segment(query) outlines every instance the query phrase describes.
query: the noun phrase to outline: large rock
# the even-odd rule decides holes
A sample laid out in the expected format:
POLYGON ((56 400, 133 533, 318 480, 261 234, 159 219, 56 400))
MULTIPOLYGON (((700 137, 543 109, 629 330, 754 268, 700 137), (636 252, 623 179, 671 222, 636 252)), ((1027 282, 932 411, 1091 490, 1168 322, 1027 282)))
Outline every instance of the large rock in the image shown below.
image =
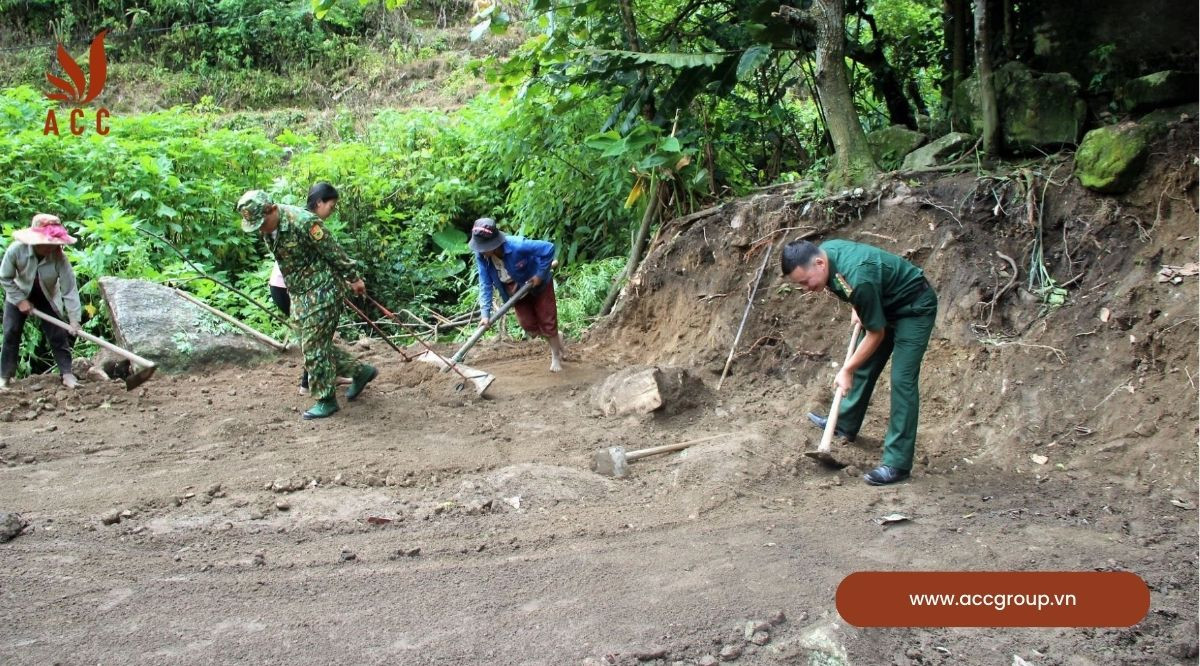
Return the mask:
MULTIPOLYGON (((1080 85, 1070 74, 1037 72, 1018 62, 1010 62, 995 70, 994 77, 1003 143, 1007 150, 1018 153, 1056 150, 1066 145, 1074 145, 1078 140, 1086 118, 1086 105, 1080 96, 1080 85)), ((972 75, 961 83, 956 91, 955 114, 959 121, 970 127, 974 134, 982 134, 982 116, 980 110, 977 75, 972 75)))
POLYGON ((1148 152, 1148 143, 1143 129, 1137 123, 1127 122, 1119 125, 1103 127, 1090 131, 1084 138, 1075 157, 1076 174, 1083 186, 1101 193, 1118 193, 1127 191, 1132 188, 1146 163, 1148 152))
POLYGON ((685 369, 669 367, 631 367, 611 375, 593 390, 591 397, 592 406, 606 416, 630 414, 645 414, 656 411, 676 412, 694 405, 696 398, 705 391, 703 383, 685 369))
POLYGON ((1180 105, 1157 109, 1139 117, 1137 121, 1146 133, 1148 140, 1152 140, 1168 133, 1173 125, 1180 122, 1200 117, 1200 104, 1194 101, 1180 105))
POLYGON ((959 156, 974 143, 975 137, 968 134, 952 132, 910 153, 903 160, 903 170, 911 170, 927 168, 944 164, 951 161, 959 156))
POLYGON ((918 148, 927 141, 926 134, 911 130, 901 125, 894 125, 889 127, 876 130, 867 135, 868 144, 877 163, 882 169, 893 170, 899 167, 905 156, 918 148))
POLYGON ((1177 71, 1170 70, 1158 72, 1130 80, 1123 85, 1120 91, 1121 104, 1127 111, 1136 112, 1159 108, 1196 100, 1198 95, 1197 75, 1177 71))
POLYGON ((177 295, 172 289, 152 282, 103 276, 100 280, 101 292, 108 307, 117 344, 157 363, 164 371, 177 372, 216 363, 240 364, 257 362, 276 355, 274 349, 242 333, 230 325, 177 295))

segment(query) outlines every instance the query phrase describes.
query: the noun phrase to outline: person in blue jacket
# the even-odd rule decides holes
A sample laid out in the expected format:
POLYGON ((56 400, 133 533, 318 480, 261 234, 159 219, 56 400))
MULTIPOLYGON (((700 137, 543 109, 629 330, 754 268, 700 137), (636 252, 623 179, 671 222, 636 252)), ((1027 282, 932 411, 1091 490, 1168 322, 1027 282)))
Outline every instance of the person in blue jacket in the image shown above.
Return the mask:
POLYGON ((551 372, 560 372, 564 352, 562 339, 558 330, 556 297, 551 272, 555 251, 554 245, 548 241, 530 240, 515 236, 507 236, 498 230, 495 220, 481 217, 474 224, 468 245, 474 252, 480 280, 480 301, 484 327, 491 321, 494 289, 501 288, 505 300, 528 281, 534 288, 513 307, 522 328, 533 337, 547 337, 551 351, 551 372))

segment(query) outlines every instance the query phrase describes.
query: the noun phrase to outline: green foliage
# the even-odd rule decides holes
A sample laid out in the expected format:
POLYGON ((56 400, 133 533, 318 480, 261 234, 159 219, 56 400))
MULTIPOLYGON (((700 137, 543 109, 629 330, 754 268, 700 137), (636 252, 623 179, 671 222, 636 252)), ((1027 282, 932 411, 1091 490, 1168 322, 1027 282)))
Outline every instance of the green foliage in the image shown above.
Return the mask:
POLYGON ((1088 85, 1088 91, 1093 94, 1098 94, 1104 91, 1112 91, 1116 66, 1113 57, 1116 51, 1116 45, 1112 43, 1104 43, 1095 48, 1087 55, 1095 65, 1094 73, 1088 85))
POLYGON ((624 257, 613 257, 576 266, 568 272, 556 276, 557 288, 556 296, 560 328, 564 335, 577 338, 593 321, 604 302, 609 288, 624 267, 624 257))
MULTIPOLYGON (((23 86, 0 94, 0 210, 5 240, 39 210, 58 213, 82 240, 68 252, 80 280, 89 332, 106 334, 96 277, 118 275, 178 285, 260 330, 282 338, 290 333, 268 313, 200 276, 200 272, 242 288, 260 303, 269 303, 267 251, 257 237, 241 232, 231 206, 246 188, 267 188, 280 203, 302 204, 309 185, 327 179, 339 189, 339 204, 328 225, 348 252, 361 263, 372 295, 391 306, 415 308, 422 303, 445 309, 476 299, 477 287, 473 258, 465 249, 466 234, 476 217, 495 216, 507 232, 554 241, 559 247, 560 283, 569 294, 576 265, 625 252, 635 215, 622 204, 634 179, 625 161, 601 159, 577 138, 603 121, 604 99, 556 114, 552 107, 508 104, 484 95, 453 117, 431 111, 383 111, 371 119, 344 114, 337 144, 291 128, 304 117, 288 113, 213 115, 203 106, 142 115, 114 115, 109 136, 43 136, 41 129, 48 105, 37 91, 23 86), (167 242, 201 270, 192 268, 167 242)), ((685 146, 650 125, 642 133, 674 160, 685 146)), ((595 300, 587 288, 580 297, 595 300)))

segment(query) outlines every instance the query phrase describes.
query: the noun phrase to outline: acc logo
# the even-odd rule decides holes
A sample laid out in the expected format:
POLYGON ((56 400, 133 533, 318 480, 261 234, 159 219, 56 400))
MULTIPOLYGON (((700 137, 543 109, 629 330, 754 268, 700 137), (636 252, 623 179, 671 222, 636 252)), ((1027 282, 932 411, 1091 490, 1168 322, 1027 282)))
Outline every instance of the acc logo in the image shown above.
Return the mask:
MULTIPOLYGON (((95 37, 89 51, 89 78, 86 78, 82 69, 69 54, 61 43, 57 46, 57 59, 69 81, 49 73, 45 74, 48 81, 60 91, 46 94, 49 99, 68 103, 76 107, 70 113, 70 130, 72 134, 78 136, 84 133, 86 126, 79 124, 87 115, 81 106, 95 99, 103 89, 107 75, 107 63, 103 40, 108 30, 103 30, 95 37)), ((95 132, 100 135, 107 135, 110 129, 102 122, 111 115, 107 108, 99 108, 95 114, 95 132)), ((44 135, 52 134, 59 135, 58 122, 54 108, 48 110, 43 130, 44 135)))

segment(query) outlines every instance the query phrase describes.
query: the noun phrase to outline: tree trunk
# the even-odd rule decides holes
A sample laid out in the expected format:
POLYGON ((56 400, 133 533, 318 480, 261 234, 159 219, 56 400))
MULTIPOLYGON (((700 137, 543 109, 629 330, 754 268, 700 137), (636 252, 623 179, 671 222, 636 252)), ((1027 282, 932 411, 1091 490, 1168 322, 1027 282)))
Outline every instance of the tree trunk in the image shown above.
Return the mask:
POLYGON ((916 125, 911 106, 904 91, 904 87, 895 70, 886 59, 885 53, 880 46, 880 38, 876 32, 872 51, 858 46, 851 48, 850 57, 856 62, 866 67, 872 73, 872 82, 876 92, 885 102, 891 123, 898 124, 915 129, 916 125))
POLYGON ((1015 44, 1015 29, 1013 11, 1014 0, 1002 0, 1003 8, 1003 16, 1004 50, 1006 61, 1012 61, 1016 59, 1015 44))
POLYGON ((968 55, 968 29, 970 21, 970 10, 967 0, 944 0, 943 9, 943 27, 947 52, 950 56, 943 87, 943 99, 955 106, 958 101, 956 98, 958 85, 970 75, 970 59, 968 55))
POLYGON ((991 53, 991 38, 988 21, 988 0, 974 0, 974 17, 976 68, 978 75, 980 108, 983 122, 982 147, 985 154, 994 157, 999 153, 1000 146, 999 127, 999 115, 992 72, 991 53))
POLYGON ((844 0, 815 0, 807 11, 781 5, 779 14, 786 20, 816 29, 816 65, 815 76, 819 104, 823 109, 829 133, 834 146, 836 164, 829 174, 828 183, 835 186, 862 184, 871 180, 880 172, 872 156, 850 92, 845 61, 846 43, 844 23, 844 0))
POLYGON ((660 182, 657 177, 652 177, 652 181, 648 196, 647 207, 632 246, 628 260, 625 268, 610 288, 600 312, 598 316, 607 316, 611 311, 623 286, 635 274, 641 259, 642 249, 646 242, 649 230, 657 216, 662 206, 659 195, 660 187, 660 182))

